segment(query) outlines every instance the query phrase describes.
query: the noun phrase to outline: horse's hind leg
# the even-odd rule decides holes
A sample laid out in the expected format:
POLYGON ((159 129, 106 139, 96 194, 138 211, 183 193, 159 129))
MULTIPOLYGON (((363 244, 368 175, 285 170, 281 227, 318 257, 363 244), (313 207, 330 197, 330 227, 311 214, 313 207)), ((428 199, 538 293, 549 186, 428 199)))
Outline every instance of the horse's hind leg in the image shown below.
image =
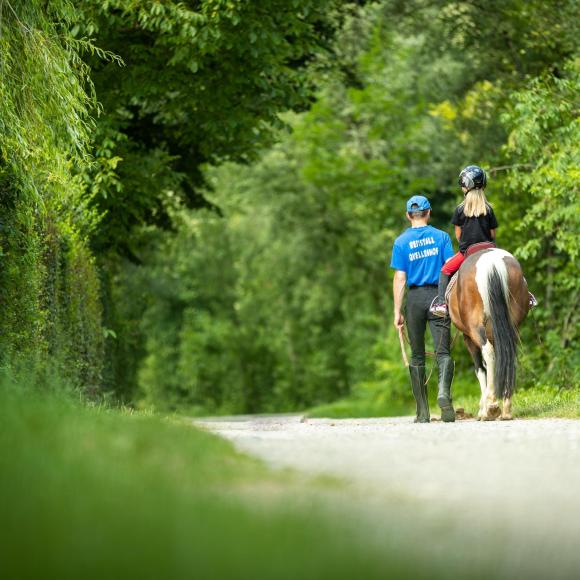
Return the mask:
POLYGON ((481 349, 477 345, 471 338, 464 334, 464 341, 472 357, 474 363, 475 373, 479 382, 481 390, 481 394, 478 415, 479 420, 483 417, 485 410, 486 392, 487 384, 486 371, 484 367, 481 349))
POLYGON ((512 414, 511 413, 511 397, 506 397, 503 401, 503 407, 501 416, 501 420, 512 420, 513 418, 512 414))
POLYGON ((495 356, 494 347, 488 339, 482 346, 482 354, 486 369, 487 382, 484 406, 484 411, 481 419, 485 421, 492 421, 498 418, 501 412, 499 405, 496 398, 494 381, 495 367, 495 356))

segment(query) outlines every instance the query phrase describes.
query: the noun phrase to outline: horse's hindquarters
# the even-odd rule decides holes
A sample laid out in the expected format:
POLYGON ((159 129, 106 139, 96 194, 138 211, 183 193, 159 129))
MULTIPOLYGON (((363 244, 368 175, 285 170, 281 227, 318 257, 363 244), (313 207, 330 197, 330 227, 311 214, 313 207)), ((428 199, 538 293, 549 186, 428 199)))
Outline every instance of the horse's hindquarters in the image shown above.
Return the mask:
POLYGON ((515 383, 517 355, 517 327, 525 317, 529 309, 527 285, 518 261, 505 250, 493 249, 474 254, 465 260, 458 274, 457 283, 449 298, 449 308, 452 321, 458 329, 464 333, 466 343, 474 361, 476 373, 481 386, 480 418, 491 421, 500 415, 498 399, 504 400, 502 419, 511 419, 511 398, 515 383))

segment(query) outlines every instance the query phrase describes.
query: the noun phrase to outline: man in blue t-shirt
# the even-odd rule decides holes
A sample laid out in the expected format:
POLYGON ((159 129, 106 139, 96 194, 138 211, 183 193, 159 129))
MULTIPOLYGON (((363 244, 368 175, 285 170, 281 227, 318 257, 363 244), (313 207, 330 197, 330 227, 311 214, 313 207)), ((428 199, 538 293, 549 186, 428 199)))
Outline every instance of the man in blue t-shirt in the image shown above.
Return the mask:
POLYGON ((428 311, 436 294, 440 270, 444 263, 454 255, 451 239, 448 234, 429 225, 430 213, 430 203, 426 197, 417 195, 408 199, 406 216, 411 226, 395 240, 390 267, 395 270, 393 285, 394 313, 394 325, 399 330, 403 328, 405 318, 402 313, 402 306, 405 288, 408 288, 405 312, 407 327, 412 354, 410 368, 411 385, 417 406, 417 415, 415 422, 425 423, 430 421, 425 374, 425 329, 428 321, 433 339, 439 372, 438 397, 442 420, 446 422, 455 422, 455 414, 452 404, 451 387, 454 371, 454 362, 450 355, 450 318, 439 318, 428 311))

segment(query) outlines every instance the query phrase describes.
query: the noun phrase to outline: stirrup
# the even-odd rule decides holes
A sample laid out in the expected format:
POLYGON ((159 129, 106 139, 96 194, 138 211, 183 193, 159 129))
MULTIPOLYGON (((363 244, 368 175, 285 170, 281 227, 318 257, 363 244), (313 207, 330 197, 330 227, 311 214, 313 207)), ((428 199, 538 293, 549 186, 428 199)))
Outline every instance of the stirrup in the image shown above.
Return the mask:
POLYGON ((429 309, 430 313, 434 314, 436 316, 444 318, 448 316, 448 310, 446 302, 440 303, 435 303, 438 297, 435 297, 433 300, 429 309))

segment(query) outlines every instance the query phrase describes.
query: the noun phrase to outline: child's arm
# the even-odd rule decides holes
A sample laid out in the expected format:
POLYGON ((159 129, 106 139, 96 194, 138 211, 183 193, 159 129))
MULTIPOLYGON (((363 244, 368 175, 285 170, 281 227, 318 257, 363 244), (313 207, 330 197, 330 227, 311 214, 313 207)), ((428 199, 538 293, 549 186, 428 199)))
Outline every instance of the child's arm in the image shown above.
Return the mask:
POLYGON ((496 238, 496 229, 492 229, 491 228, 490 233, 492 240, 495 240, 496 238))
MULTIPOLYGON (((460 241, 462 228, 460 226, 456 225, 455 226, 455 234, 457 241, 460 241)), ((493 237, 495 237, 494 235, 493 237)))

